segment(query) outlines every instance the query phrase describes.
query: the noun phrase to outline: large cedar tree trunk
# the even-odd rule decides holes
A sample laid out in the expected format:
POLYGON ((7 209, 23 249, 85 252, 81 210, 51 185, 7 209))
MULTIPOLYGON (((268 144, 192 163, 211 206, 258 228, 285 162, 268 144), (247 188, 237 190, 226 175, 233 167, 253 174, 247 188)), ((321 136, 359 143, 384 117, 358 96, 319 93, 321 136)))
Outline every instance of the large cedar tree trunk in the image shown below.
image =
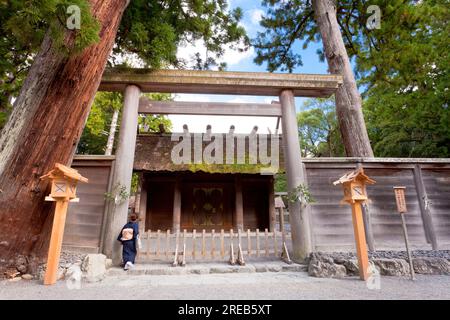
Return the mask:
POLYGON ((366 127, 362 111, 361 98, 357 88, 356 82, 337 21, 335 0, 314 0, 313 5, 315 16, 322 38, 324 50, 329 67, 331 73, 343 75, 344 84, 336 91, 336 112, 340 127, 341 133, 347 156, 356 157, 374 157, 368 136, 366 127))
MULTIPOLYGON (((45 39, 16 101, 11 116, 0 137, 0 267, 10 264, 15 256, 20 255, 44 257, 47 251, 53 215, 53 204, 43 201, 48 192, 48 182, 40 181, 39 177, 52 169, 55 163, 69 164, 71 160, 85 123, 94 97, 100 83, 107 59, 112 49, 119 24, 129 0, 90 0, 91 12, 100 24, 100 41, 86 49, 80 54, 68 57, 59 54, 48 35, 45 39)), ((65 40, 70 41, 73 35, 67 32, 65 40)))

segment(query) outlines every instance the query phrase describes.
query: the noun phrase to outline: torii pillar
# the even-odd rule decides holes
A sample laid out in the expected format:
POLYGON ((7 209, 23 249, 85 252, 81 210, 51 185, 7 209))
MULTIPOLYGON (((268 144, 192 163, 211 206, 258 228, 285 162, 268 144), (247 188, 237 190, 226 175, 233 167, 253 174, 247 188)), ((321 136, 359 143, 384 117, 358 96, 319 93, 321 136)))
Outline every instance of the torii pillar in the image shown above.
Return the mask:
MULTIPOLYGON (((298 133, 298 129, 297 116, 295 106, 294 95, 292 90, 283 90, 280 94, 280 98, 282 113, 282 125, 284 148, 284 153, 286 173, 287 178, 288 192, 292 192, 297 187, 301 184, 306 185, 306 178, 304 175, 303 164, 301 160, 301 154, 298 133)), ((297 262, 302 262, 308 257, 312 250, 311 242, 309 214, 309 210, 306 205, 302 205, 298 199, 294 202, 289 201, 289 216, 291 229, 293 252, 292 259, 297 262)))
MULTIPOLYGON (((138 115, 139 99, 141 91, 139 87, 135 85, 128 85, 125 90, 124 95, 124 107, 122 113, 118 145, 117 149, 113 174, 112 186, 113 192, 117 192, 123 185, 127 193, 130 194, 133 170, 136 140, 136 135, 138 124, 138 115)), ((129 197, 113 203, 112 209, 109 213, 106 235, 106 239, 103 252, 108 256, 112 258, 114 265, 119 265, 122 259, 121 252, 121 245, 117 239, 121 229, 126 222, 127 224, 128 215, 129 197)))

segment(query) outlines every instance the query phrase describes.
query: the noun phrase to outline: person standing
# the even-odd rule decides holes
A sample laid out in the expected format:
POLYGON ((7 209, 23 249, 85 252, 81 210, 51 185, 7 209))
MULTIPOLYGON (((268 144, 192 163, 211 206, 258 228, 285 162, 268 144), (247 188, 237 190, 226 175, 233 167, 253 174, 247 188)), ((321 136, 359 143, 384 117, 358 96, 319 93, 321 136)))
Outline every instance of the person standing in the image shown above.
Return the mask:
POLYGON ((134 266, 137 250, 139 232, 138 217, 134 213, 130 215, 130 221, 124 225, 117 239, 117 240, 121 242, 123 247, 122 256, 124 270, 128 270, 134 266))

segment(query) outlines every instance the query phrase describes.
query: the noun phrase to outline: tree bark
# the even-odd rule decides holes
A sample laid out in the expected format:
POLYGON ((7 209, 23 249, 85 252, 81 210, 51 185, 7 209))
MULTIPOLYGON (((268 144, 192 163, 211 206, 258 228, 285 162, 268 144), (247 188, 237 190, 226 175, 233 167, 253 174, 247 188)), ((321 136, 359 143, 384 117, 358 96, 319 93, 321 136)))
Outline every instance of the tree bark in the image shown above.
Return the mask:
MULTIPOLYGON (((40 181, 39 177, 52 169, 55 163, 70 164, 74 152, 90 110, 93 99, 100 83, 107 59, 112 49, 122 15, 130 0, 90 0, 92 14, 100 24, 100 41, 77 55, 63 56, 55 48, 51 38, 46 37, 24 83, 9 120, 0 136, 0 226, 2 231, 0 235, 0 266, 11 263, 15 255, 35 255, 42 258, 47 253, 54 205, 43 200, 48 192, 48 182, 40 181)), ((66 40, 70 41, 72 34, 67 30, 66 40)))
POLYGON ((347 156, 356 157, 372 157, 374 156, 370 143, 362 111, 361 98, 357 88, 356 82, 337 21, 335 0, 313 0, 313 7, 315 14, 315 18, 319 28, 322 39, 324 50, 329 67, 331 73, 343 75, 344 84, 336 91, 336 111, 342 137, 347 156))
POLYGON ((114 144, 115 136, 117 125, 118 120, 119 112, 118 110, 114 110, 114 111, 111 123, 110 131, 108 137, 107 144, 106 148, 105 155, 112 155, 113 148, 114 144))

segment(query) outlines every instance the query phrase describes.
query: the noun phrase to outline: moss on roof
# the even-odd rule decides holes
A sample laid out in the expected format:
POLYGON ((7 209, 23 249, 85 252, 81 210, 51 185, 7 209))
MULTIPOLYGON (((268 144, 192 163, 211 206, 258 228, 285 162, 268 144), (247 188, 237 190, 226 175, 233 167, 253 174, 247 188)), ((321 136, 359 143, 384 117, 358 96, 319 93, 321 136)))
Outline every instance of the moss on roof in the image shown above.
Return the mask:
MULTIPOLYGON (((246 164, 213 164, 203 163, 197 164, 193 163, 189 164, 176 164, 171 161, 171 150, 179 141, 171 141, 171 134, 148 134, 137 136, 136 148, 135 155, 134 170, 139 171, 167 171, 171 172, 184 171, 196 172, 217 173, 225 173, 232 174, 236 173, 249 174, 260 174, 262 169, 270 167, 261 163, 253 164, 248 164, 248 154, 246 154, 246 164)), ((277 173, 284 172, 283 154, 280 140, 279 161, 279 168, 277 173)), ((210 142, 203 142, 203 151, 205 146, 210 142)), ((224 163, 226 163, 225 158, 225 147, 224 150, 224 163)), ((194 153, 192 148, 192 159, 194 153)), ((225 142, 225 133, 224 135, 224 144, 225 142)))

